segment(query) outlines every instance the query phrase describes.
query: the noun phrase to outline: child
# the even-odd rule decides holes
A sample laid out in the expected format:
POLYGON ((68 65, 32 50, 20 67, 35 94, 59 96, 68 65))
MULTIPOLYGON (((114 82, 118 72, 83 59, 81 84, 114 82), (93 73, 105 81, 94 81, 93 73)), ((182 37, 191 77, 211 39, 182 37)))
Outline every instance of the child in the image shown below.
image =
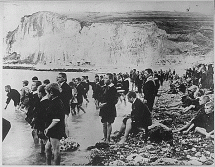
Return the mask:
POLYGON ((76 113, 75 108, 76 108, 78 103, 77 98, 77 90, 75 86, 75 83, 74 82, 70 82, 69 85, 71 88, 72 94, 72 98, 70 102, 71 106, 71 111, 72 115, 76 115, 76 113))
POLYGON ((22 81, 23 83, 23 88, 21 90, 21 95, 20 99, 21 103, 21 109, 28 109, 29 105, 29 96, 31 92, 31 90, 27 87, 29 82, 26 80, 22 81))
POLYGON ((20 101, 20 96, 19 92, 15 89, 11 89, 11 86, 10 85, 6 85, 5 87, 5 91, 8 92, 7 95, 8 97, 6 101, 6 105, 4 109, 7 109, 8 104, 10 103, 11 99, 14 101, 14 105, 16 110, 18 109, 20 101))
MULTIPOLYGON (((198 130, 197 131, 201 128, 207 129, 206 130, 206 132, 211 131, 213 130, 214 118, 212 109, 213 107, 213 102, 209 102, 205 104, 203 109, 200 109, 197 116, 193 119, 187 124, 185 126, 178 130, 172 132, 180 132, 184 131, 184 132, 182 133, 184 134, 188 134, 189 132, 190 131, 196 128, 197 127, 201 127, 196 129, 198 130), (184 130, 185 130, 186 130, 185 132, 184 130), (209 106, 211 107, 208 107, 209 106), (209 110, 210 109, 212 110, 209 110)), ((202 130, 201 132, 203 133, 202 130)))

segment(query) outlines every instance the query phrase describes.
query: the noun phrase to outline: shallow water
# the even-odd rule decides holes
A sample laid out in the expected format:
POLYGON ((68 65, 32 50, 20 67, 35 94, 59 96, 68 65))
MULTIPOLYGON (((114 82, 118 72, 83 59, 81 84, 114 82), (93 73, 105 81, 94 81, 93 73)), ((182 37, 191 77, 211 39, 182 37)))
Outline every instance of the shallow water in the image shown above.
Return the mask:
MULTIPOLYGON (((24 119, 25 118, 25 114, 19 111, 15 111, 12 100, 6 111, 3 109, 5 105, 6 98, 6 94, 3 89, 2 100, 2 117, 10 121, 12 126, 8 134, 5 139, 2 143, 2 165, 45 165, 45 157, 39 154, 40 150, 39 146, 35 146, 32 138, 31 131, 30 127, 24 119)), ((80 165, 89 163, 87 156, 91 153, 85 149, 89 146, 93 145, 97 142, 100 142, 103 137, 102 129, 102 125, 100 119, 98 115, 99 111, 95 109, 92 97, 92 92, 91 88, 88 95, 90 103, 87 106, 85 100, 83 105, 86 111, 85 115, 81 110, 78 115, 74 116, 70 115, 68 121, 70 135, 74 140, 80 144, 79 150, 72 152, 63 152, 61 159, 61 164, 68 165, 80 165)), ((37 76, 42 82, 45 79, 50 79, 51 82, 55 82, 58 72, 53 72, 51 71, 47 72, 24 70, 5 69, 1 71, 3 75, 2 87, 8 84, 10 84, 12 88, 20 90, 22 86, 22 80, 26 79, 30 81, 33 76, 37 76)), ((124 103, 119 102, 116 107, 117 107, 117 117, 113 125, 113 132, 119 129, 123 116, 131 111, 131 104, 124 105, 124 103)), ((67 73, 68 79, 68 83, 74 77, 80 77, 83 75, 88 75, 90 80, 93 81, 95 73, 91 73, 67 73)))

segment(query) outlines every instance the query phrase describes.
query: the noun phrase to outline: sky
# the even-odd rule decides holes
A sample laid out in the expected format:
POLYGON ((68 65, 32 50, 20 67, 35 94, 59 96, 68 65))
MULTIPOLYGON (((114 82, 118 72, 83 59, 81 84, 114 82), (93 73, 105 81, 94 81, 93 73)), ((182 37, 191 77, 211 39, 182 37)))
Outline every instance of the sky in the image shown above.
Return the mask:
POLYGON ((12 1, 4 1, 6 2, 1 1, 2 4, 0 8, 3 8, 3 12, 2 16, 3 16, 2 22, 3 26, 3 33, 4 37, 8 31, 12 31, 19 25, 21 18, 25 15, 30 15, 36 12, 41 11, 50 11, 60 13, 83 12, 123 12, 136 10, 149 11, 175 11, 186 12, 186 8, 190 8, 190 12, 197 12, 205 14, 213 14, 214 10, 214 6, 213 1, 183 1, 185 0, 177 1, 163 1, 159 0, 155 1, 133 0, 110 0, 106 1, 96 0, 86 0, 60 1, 48 0, 50 1, 37 1, 33 0, 23 1, 16 0, 12 1))

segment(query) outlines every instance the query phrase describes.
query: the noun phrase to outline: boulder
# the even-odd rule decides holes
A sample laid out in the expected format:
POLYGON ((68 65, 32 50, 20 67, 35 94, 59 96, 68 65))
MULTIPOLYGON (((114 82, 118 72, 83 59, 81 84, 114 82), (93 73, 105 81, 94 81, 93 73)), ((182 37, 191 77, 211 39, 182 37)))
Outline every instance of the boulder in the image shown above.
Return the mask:
POLYGON ((159 123, 149 126, 149 140, 152 142, 156 142, 158 143, 162 141, 172 141, 173 139, 173 134, 171 129, 164 125, 160 123, 159 123))
POLYGON ((179 162, 178 161, 177 159, 167 158, 159 158, 161 159, 157 159, 153 164, 158 165, 156 164, 163 165, 175 165, 179 162))
POLYGON ((125 166, 125 162, 124 162, 120 160, 116 160, 114 161, 109 163, 109 166, 125 166))

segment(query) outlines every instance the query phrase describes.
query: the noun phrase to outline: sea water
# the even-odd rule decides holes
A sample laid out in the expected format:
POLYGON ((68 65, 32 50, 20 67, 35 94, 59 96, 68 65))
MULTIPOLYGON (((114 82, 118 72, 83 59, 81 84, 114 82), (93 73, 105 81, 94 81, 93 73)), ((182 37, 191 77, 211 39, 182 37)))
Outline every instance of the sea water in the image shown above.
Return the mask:
MULTIPOLYGON (((45 156, 39 154, 40 152, 40 147, 35 145, 31 133, 32 130, 30 126, 25 120, 25 113, 19 111, 15 111, 12 100, 11 102, 6 110, 4 110, 6 98, 6 93, 4 90, 4 86, 9 84, 13 89, 17 89, 19 92, 22 87, 22 80, 29 80, 29 88, 31 84, 31 77, 36 76, 42 81, 48 79, 52 82, 56 82, 56 78, 59 72, 47 71, 18 70, 13 69, 2 69, 2 117, 8 120, 11 124, 11 128, 8 134, 5 139, 2 143, 2 165, 45 165, 45 156)), ((79 150, 72 152, 62 152, 61 160, 61 164, 68 165, 72 165, 85 164, 89 162, 88 157, 91 152, 86 150, 88 146, 95 145, 96 142, 100 142, 103 137, 101 118, 99 116, 99 111, 95 107, 92 97, 92 90, 91 88, 88 95, 90 103, 87 104, 84 100, 83 107, 87 113, 85 114, 81 111, 75 116, 70 115, 68 119, 68 123, 70 135, 74 140, 80 144, 79 150)), ((117 117, 113 125, 113 132, 119 129, 122 122, 123 116, 131 111, 131 104, 123 105, 125 104, 119 102, 116 107, 117 107, 117 117)), ((94 72, 66 72, 68 79, 68 83, 73 78, 84 76, 89 76, 89 80, 93 81, 95 74, 94 72)))

